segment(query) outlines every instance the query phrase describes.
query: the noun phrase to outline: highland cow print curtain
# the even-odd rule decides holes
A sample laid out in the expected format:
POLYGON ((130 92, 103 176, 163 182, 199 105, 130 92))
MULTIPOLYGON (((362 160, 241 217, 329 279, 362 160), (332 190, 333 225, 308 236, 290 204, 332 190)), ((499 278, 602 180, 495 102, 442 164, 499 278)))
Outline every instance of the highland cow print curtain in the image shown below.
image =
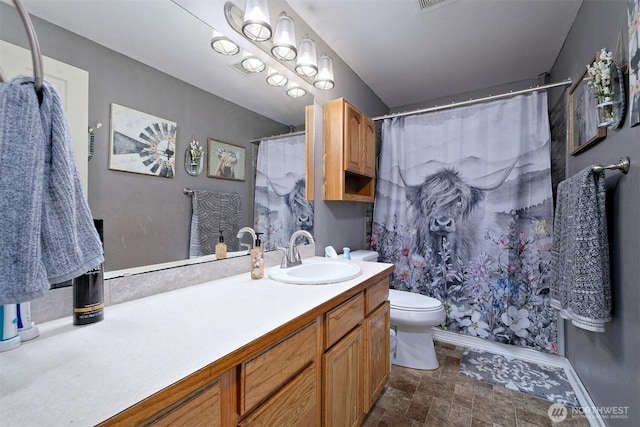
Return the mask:
POLYGON ((382 130, 382 144, 373 218, 372 249, 379 251, 382 261, 396 264, 391 287, 423 294, 439 299, 445 306, 447 315, 442 327, 448 330, 549 352, 557 353, 555 312, 549 305, 549 284, 552 213, 553 208, 550 169, 550 134, 546 93, 533 93, 528 95, 441 111, 385 120, 382 130))
POLYGON ((265 140, 261 141, 258 149, 255 194, 254 217, 255 231, 264 233, 262 240, 265 250, 273 250, 279 247, 288 247, 291 234, 296 230, 303 229, 313 233, 313 223, 314 217, 313 202, 305 200, 305 135, 294 135, 265 140))

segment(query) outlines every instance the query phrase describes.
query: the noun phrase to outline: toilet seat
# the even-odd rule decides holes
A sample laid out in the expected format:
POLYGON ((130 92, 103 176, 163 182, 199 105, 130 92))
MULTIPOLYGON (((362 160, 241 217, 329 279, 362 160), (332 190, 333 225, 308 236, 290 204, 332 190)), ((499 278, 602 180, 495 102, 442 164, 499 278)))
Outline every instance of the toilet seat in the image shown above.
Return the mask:
POLYGON ((389 292, 390 307, 396 309, 406 311, 427 312, 440 310, 443 306, 441 302, 437 299, 420 294, 411 292, 390 289, 389 292))

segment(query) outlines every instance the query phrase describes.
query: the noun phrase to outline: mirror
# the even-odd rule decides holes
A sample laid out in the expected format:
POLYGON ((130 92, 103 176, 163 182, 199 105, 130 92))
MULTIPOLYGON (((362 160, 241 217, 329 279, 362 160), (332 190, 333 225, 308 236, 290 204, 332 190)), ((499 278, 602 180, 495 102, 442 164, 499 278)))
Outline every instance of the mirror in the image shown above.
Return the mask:
MULTIPOLYGON (((137 2, 76 2, 24 0, 24 4, 31 15, 43 54, 87 71, 89 75, 88 126, 93 128, 98 121, 105 126, 94 130, 93 157, 89 162, 88 197, 93 216, 104 220, 105 272, 163 263, 187 263, 189 244, 191 198, 183 193, 184 188, 237 193, 242 196, 242 225, 253 226, 253 195, 256 146, 251 139, 304 129, 305 107, 314 103, 312 93, 297 99, 289 98, 283 89, 268 86, 265 82, 266 72, 248 76, 237 68, 240 57, 224 57, 210 49, 212 27, 172 1, 137 2), (112 102, 177 123, 175 177, 164 178, 109 169, 110 111, 112 102), (245 181, 222 180, 201 175, 191 176, 184 170, 184 152, 194 138, 204 146, 209 138, 245 147, 247 156, 245 181)), ((27 47, 25 33, 13 7, 0 2, 0 38, 8 42, 27 47)), ((205 2, 223 19, 223 1, 205 2)))

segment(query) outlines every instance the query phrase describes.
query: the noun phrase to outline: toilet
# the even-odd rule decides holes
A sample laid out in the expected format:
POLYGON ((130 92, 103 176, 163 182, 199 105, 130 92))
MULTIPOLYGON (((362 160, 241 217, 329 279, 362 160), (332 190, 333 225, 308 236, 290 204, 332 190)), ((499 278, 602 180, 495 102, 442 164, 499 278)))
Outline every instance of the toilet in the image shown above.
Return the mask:
POLYGON ((435 351, 431 331, 433 327, 442 323, 445 318, 445 310, 443 305, 439 300, 421 294, 391 289, 389 293, 390 306, 390 321, 392 329, 396 331, 397 347, 391 361, 394 364, 415 369, 428 370, 437 369, 439 365, 435 351))
MULTIPOLYGON (((437 369, 439 365, 435 351, 431 331, 433 327, 442 323, 445 318, 445 308, 439 300, 421 294, 391 289, 389 293, 391 334, 391 363, 402 366, 416 369, 427 370, 437 369)), ((358 250, 351 253, 351 258, 366 261, 377 261, 378 253, 374 251, 358 250)))

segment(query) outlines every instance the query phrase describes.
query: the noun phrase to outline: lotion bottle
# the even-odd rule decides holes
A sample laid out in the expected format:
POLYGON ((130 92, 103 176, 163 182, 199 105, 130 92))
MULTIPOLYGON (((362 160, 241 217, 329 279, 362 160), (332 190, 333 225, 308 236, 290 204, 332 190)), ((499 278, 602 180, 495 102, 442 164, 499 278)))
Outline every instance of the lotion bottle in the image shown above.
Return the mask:
POLYGON ((220 230, 219 242, 217 243, 215 247, 215 251, 216 259, 223 259, 227 257, 227 246, 225 242, 224 244, 224 238, 222 234, 222 231, 220 230))
POLYGON ((256 233, 255 247, 251 251, 251 271, 250 271, 252 279, 261 279, 264 275, 264 251, 261 245, 260 235, 264 233, 256 233))

